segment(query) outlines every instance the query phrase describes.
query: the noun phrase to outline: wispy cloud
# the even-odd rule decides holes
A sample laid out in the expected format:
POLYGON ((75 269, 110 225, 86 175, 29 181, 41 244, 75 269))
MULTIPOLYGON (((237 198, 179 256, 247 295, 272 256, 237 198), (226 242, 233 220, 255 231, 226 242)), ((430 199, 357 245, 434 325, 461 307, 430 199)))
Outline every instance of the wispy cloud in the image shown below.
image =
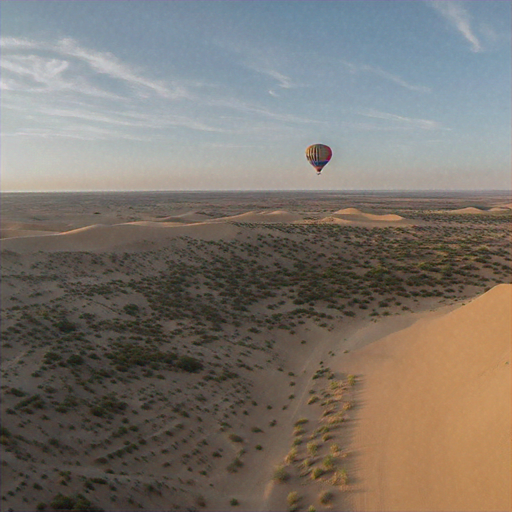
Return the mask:
POLYGON ((396 126, 400 128, 430 130, 450 130, 435 120, 430 120, 406 117, 371 109, 360 111, 359 114, 366 117, 391 121, 396 126))
POLYGON ((115 131, 110 129, 93 126, 85 126, 81 124, 69 125, 62 127, 27 128, 18 130, 11 133, 2 133, 2 137, 26 137, 31 138, 33 137, 47 139, 59 139, 59 138, 91 141, 98 140, 108 140, 117 139, 137 141, 150 141, 151 137, 130 134, 130 133, 115 131))
MULTIPOLYGON (((156 80, 150 77, 150 72, 136 68, 108 52, 102 52, 86 48, 73 39, 66 38, 53 42, 37 41, 18 38, 1 38, 2 56, 0 63, 2 69, 1 88, 3 92, 3 107, 16 126, 10 135, 15 136, 50 138, 53 129, 55 136, 87 140, 118 138, 122 139, 145 140, 152 137, 167 137, 173 128, 183 128, 203 132, 219 133, 260 132, 263 124, 269 132, 282 130, 291 125, 306 125, 320 121, 299 116, 253 101, 248 101, 229 93, 223 85, 198 80, 174 78, 163 80, 156 80), (224 115, 231 111, 235 116, 224 115)), ((295 86, 292 80, 262 59, 243 65, 269 77, 277 83, 276 87, 283 90, 295 86)))
POLYGON ((382 69, 381 68, 364 64, 356 64, 348 61, 342 60, 342 64, 348 68, 350 72, 354 74, 363 73, 367 73, 375 75, 392 82, 400 86, 413 91, 427 93, 431 93, 431 88, 426 86, 413 84, 410 83, 398 76, 382 69))
POLYGON ((456 0, 429 0, 427 3, 435 9, 451 25, 470 43, 472 51, 476 53, 483 51, 483 47, 481 42, 475 33, 470 15, 461 2, 456 0))
POLYGON ((152 80, 145 77, 141 73, 122 62, 109 52, 100 52, 84 48, 70 38, 64 38, 55 43, 38 42, 25 39, 7 37, 0 39, 0 45, 3 51, 2 66, 6 69, 19 75, 31 78, 38 83, 45 84, 51 88, 61 85, 71 89, 74 85, 77 92, 94 94, 95 88, 91 87, 85 90, 82 83, 64 82, 62 76, 64 71, 74 65, 74 72, 78 71, 75 64, 84 63, 95 73, 106 75, 112 79, 118 80, 141 91, 151 91, 165 98, 179 98, 187 95, 183 87, 168 88, 162 81, 152 80), (31 50, 35 52, 56 54, 69 60, 64 61, 42 55, 33 54, 28 56, 21 55, 9 56, 9 50, 31 50))
POLYGON ((236 56, 237 64, 253 72, 268 78, 273 82, 267 92, 274 97, 279 97, 280 95, 278 91, 301 87, 299 83, 287 73, 281 71, 286 68, 289 60, 285 52, 279 51, 275 46, 257 47, 244 43, 239 40, 217 39, 213 43, 221 49, 229 54, 236 56))

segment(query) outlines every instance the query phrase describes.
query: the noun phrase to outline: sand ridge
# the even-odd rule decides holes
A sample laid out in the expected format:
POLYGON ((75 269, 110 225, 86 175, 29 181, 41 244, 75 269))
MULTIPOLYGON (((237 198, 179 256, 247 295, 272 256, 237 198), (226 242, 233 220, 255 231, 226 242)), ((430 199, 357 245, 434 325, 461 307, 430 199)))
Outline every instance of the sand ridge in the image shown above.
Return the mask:
POLYGON ((180 237, 197 237, 205 240, 224 239, 229 239, 235 236, 239 231, 236 227, 230 224, 221 222, 215 224, 205 223, 184 224, 178 223, 164 223, 142 221, 113 225, 104 225, 98 224, 76 229, 62 233, 39 236, 11 238, 2 241, 2 250, 8 250, 21 253, 27 253, 41 251, 55 252, 64 251, 105 251, 125 248, 137 243, 139 251, 147 250, 150 244, 159 244, 164 243, 171 238, 180 237))
POLYGON ((333 216, 343 219, 361 222, 369 221, 376 222, 399 222, 405 220, 402 216, 395 214, 384 214, 380 215, 368 213, 365 213, 356 208, 346 208, 334 212, 333 216))
POLYGON ((342 369, 359 372, 362 381, 360 397, 362 405, 358 419, 357 435, 352 448, 359 456, 361 471, 358 492, 353 495, 354 510, 422 510, 427 511, 456 510, 511 510, 511 376, 510 372, 512 285, 500 285, 466 305, 438 318, 426 318, 411 326, 349 355, 342 363, 342 369))
POLYGON ((241 214, 227 217, 223 217, 210 221, 213 222, 234 222, 257 223, 288 223, 302 221, 302 216, 300 215, 281 210, 267 212, 265 211, 251 211, 241 214))

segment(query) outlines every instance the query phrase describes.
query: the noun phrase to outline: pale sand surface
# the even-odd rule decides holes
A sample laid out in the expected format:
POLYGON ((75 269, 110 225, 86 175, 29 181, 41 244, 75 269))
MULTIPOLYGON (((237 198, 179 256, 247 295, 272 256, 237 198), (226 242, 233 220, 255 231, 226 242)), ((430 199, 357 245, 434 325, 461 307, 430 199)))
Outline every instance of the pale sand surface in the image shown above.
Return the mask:
POLYGON ((334 212, 334 214, 342 218, 366 220, 371 221, 400 221, 405 219, 402 216, 394 214, 387 214, 377 215, 369 213, 365 213, 355 208, 347 208, 334 212))
POLYGON ((248 223, 287 223, 301 221, 303 216, 297 214, 293 214, 286 211, 272 211, 270 212, 249 212, 238 215, 226 217, 222 217, 218 219, 215 219, 215 222, 220 221, 243 222, 248 223))
POLYGON ((187 236, 192 238, 196 237, 207 240, 231 239, 239 231, 235 226, 225 223, 216 223, 214 227, 210 224, 198 223, 184 225, 180 223, 154 222, 141 221, 132 223, 113 225, 94 225, 57 234, 52 234, 35 237, 22 237, 7 239, 2 242, 2 249, 23 253, 42 251, 56 252, 63 251, 103 251, 119 249, 128 250, 148 250, 151 244, 161 244, 171 238, 187 236))
POLYGON ((356 454, 359 473, 352 498, 353 509, 377 511, 511 510, 511 372, 510 368, 512 292, 511 285, 500 285, 466 305, 434 319, 425 318, 412 326, 389 336, 345 357, 340 368, 361 376, 358 400, 361 404, 357 415, 354 439, 351 448, 356 454))

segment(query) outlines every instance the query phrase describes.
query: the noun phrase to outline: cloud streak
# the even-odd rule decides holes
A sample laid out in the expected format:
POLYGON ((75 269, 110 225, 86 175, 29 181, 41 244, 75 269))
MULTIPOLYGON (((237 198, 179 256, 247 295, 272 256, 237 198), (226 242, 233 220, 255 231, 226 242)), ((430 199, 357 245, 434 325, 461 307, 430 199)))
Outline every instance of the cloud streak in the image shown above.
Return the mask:
POLYGON ((460 1, 454 0, 432 0, 427 3, 433 8, 469 42, 471 46, 471 50, 476 53, 482 52, 483 48, 481 42, 475 34, 471 24, 471 18, 469 13, 463 6, 460 1))
POLYGON ((431 88, 426 86, 411 84, 400 77, 384 70, 380 68, 363 64, 356 64, 343 60, 342 64, 348 68, 350 72, 354 74, 363 73, 373 74, 407 89, 414 91, 425 93, 431 93, 431 88))
POLYGON ((393 114, 370 109, 359 112, 359 115, 371 118, 390 121, 399 127, 409 129, 436 130, 449 130, 449 128, 445 128, 442 124, 436 121, 423 119, 405 117, 393 114))
MULTIPOLYGON (((242 126, 245 133, 253 123, 255 131, 260 131, 262 120, 269 130, 291 124, 297 125, 321 122, 268 108, 255 102, 250 102, 234 97, 219 96, 220 85, 194 80, 154 80, 145 73, 122 61, 110 52, 100 52, 83 47, 69 37, 54 42, 43 42, 19 38, 5 37, 0 39, 2 50, 1 68, 2 72, 0 87, 4 93, 3 106, 13 119, 17 117, 17 127, 11 135, 22 136, 49 137, 53 128, 57 137, 65 137, 67 133, 59 127, 67 122, 71 127, 68 138, 89 140, 116 137, 144 140, 149 136, 169 136, 169 129, 174 127, 214 133, 238 133, 237 126, 242 126), (229 110, 237 112, 241 119, 218 115, 229 110), (78 126, 83 126, 83 134, 79 132, 78 126), (45 129, 40 128, 46 123, 45 129)), ((243 64, 248 68, 268 76, 277 82, 279 88, 286 89, 294 86, 290 78, 270 67, 269 63, 260 59, 258 65, 243 64)))
MULTIPOLYGON (((141 90, 148 90, 160 96, 173 99, 186 96, 186 90, 181 87, 176 87, 172 91, 163 82, 149 79, 122 62, 109 52, 99 52, 80 47, 72 38, 64 38, 55 43, 36 42, 30 40, 6 37, 0 39, 0 45, 4 54, 2 61, 4 68, 20 75, 29 77, 37 82, 55 86, 55 81, 52 81, 52 64, 58 62, 60 66, 56 71, 57 76, 77 62, 85 64, 95 73, 107 75, 109 78, 119 80, 132 87, 141 90), (50 52, 72 60, 64 61, 37 55, 25 56, 21 55, 9 56, 9 51, 21 51, 30 50, 41 53, 50 52)), ((76 92, 84 92, 83 88, 77 87, 76 92)), ((71 88, 72 82, 65 84, 71 88)))

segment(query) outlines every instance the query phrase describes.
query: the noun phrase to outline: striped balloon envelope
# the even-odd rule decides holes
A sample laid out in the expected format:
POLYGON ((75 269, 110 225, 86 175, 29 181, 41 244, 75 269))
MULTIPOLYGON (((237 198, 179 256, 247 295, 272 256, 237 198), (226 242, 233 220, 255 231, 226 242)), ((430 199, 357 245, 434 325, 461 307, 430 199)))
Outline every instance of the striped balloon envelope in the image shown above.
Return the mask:
POLYGON ((330 147, 326 145, 320 144, 313 144, 306 149, 306 157, 309 162, 316 170, 318 175, 320 175, 323 168, 330 160, 332 156, 332 151, 330 147))

